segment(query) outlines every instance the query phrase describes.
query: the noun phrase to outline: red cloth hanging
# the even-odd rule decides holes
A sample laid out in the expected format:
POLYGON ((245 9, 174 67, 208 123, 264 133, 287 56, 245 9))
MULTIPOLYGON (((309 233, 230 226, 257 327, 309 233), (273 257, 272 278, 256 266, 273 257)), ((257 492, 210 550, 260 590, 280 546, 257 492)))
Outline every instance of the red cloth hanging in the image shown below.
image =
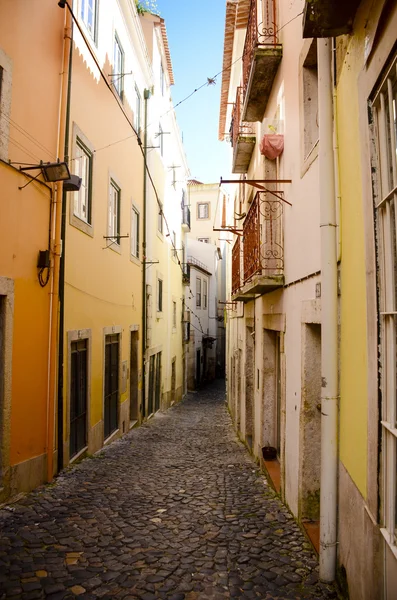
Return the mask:
POLYGON ((279 156, 280 156, 283 151, 284 147, 284 135, 276 134, 265 134, 262 139, 260 145, 260 151, 262 155, 266 156, 267 159, 273 160, 279 156))

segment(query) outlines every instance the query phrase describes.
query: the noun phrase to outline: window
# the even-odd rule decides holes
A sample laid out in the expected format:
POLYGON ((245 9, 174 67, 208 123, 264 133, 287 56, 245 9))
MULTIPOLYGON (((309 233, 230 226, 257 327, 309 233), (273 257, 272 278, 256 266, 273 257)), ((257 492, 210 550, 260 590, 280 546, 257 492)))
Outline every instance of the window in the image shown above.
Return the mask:
POLYGON ((8 161, 9 157, 8 151, 9 139, 10 119, 12 91, 12 61, 0 47, 0 158, 3 160, 8 161))
POLYGON ((173 243, 171 254, 174 259, 178 258, 177 257, 177 247, 176 234, 174 230, 172 233, 172 245, 173 243))
POLYGON ((162 206, 160 203, 158 213, 158 231, 161 233, 163 233, 163 215, 162 206))
POLYGON ((198 203, 197 208, 197 215, 198 219, 208 219, 209 217, 209 203, 198 203))
POLYGON ((162 312, 163 308, 163 281, 160 279, 158 279, 157 298, 157 310, 158 312, 162 312))
POLYGON ((176 329, 177 319, 177 305, 175 301, 173 301, 173 328, 176 329))
POLYGON ((165 76, 163 66, 164 65, 160 64, 160 86, 161 94, 164 95, 165 89, 165 76))
POLYGON ((74 192, 74 215, 86 223, 91 224, 92 222, 91 216, 92 188, 92 176, 93 154, 86 146, 79 137, 76 137, 75 158, 75 164, 74 173, 82 178, 81 186, 79 191, 74 192))
POLYGON ((204 279, 203 282, 203 308, 206 309, 207 307, 207 303, 208 287, 208 283, 206 279, 204 279))
POLYGON ((108 231, 108 236, 114 243, 119 244, 120 242, 120 208, 121 190, 111 178, 110 182, 109 201, 108 231))
POLYGON ((313 148, 316 144, 319 138, 318 115, 318 81, 317 58, 317 42, 314 38, 303 64, 302 74, 303 82, 303 116, 304 128, 303 132, 304 158, 307 158, 313 148))
POLYGON ((139 134, 141 127, 141 96, 138 88, 136 84, 135 87, 135 97, 136 95, 135 102, 135 128, 138 134, 139 134))
POLYGON ((201 237, 196 239, 198 239, 198 241, 205 243, 210 243, 210 238, 205 238, 201 237))
POLYGON ((139 221, 140 217, 139 213, 133 205, 131 208, 131 254, 137 258, 139 258, 139 221))
POLYGON ((383 493, 383 501, 384 511, 383 515, 384 527, 382 531, 389 544, 397 551, 397 418, 396 385, 397 372, 396 355, 397 315, 397 244, 396 240, 397 190, 397 167, 396 162, 397 144, 396 140, 397 112, 397 78, 396 74, 397 56, 394 62, 376 95, 372 100, 374 144, 376 150, 373 162, 373 174, 379 174, 379 180, 374 187, 377 197, 374 197, 378 245, 377 265, 379 292, 380 354, 380 362, 382 401, 382 453, 384 480, 383 493))
POLYGON ((197 277, 196 280, 196 305, 197 307, 201 307, 201 279, 197 277))
POLYGON ((92 38, 95 41, 97 41, 97 16, 98 6, 97 4, 98 0, 81 0, 81 11, 80 16, 92 38))
POLYGON ((116 91, 121 99, 123 95, 123 88, 124 66, 124 53, 120 42, 116 34, 115 36, 114 41, 114 58, 113 75, 112 77, 113 81, 113 85, 116 91))

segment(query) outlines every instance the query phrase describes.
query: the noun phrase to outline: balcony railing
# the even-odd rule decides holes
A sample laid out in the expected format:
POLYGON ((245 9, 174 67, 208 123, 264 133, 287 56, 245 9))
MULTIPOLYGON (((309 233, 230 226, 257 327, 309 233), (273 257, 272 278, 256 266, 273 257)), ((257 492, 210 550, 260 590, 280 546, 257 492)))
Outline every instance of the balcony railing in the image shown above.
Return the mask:
POLYGON ((233 160, 232 173, 247 173, 256 141, 256 138, 253 124, 243 121, 242 122, 243 87, 237 87, 236 100, 233 108, 231 128, 231 138, 233 150, 233 160))
POLYGON ((269 192, 265 191, 256 194, 249 210, 243 226, 243 236, 236 241, 232 251, 232 296, 234 300, 246 301, 252 299, 255 294, 263 294, 274 290, 284 285, 283 207, 282 192, 276 191, 277 197, 269 192), (241 273, 241 253, 243 257, 243 267, 241 273))
POLYGON ((191 226, 191 220, 190 209, 188 206, 184 205, 183 207, 182 205, 182 226, 185 226, 186 229, 190 230, 191 226))
POLYGON ((248 213, 243 226, 244 244, 244 284, 250 281, 254 275, 278 276, 283 275, 284 265, 283 236, 283 201, 275 197, 269 192, 257 192, 248 213))
POLYGON ((233 247, 232 252, 232 295, 236 294, 240 289, 242 284, 241 275, 241 248, 240 237, 238 237, 233 247))
POLYGON ((187 284, 186 285, 190 283, 190 264, 186 263, 183 263, 182 266, 183 267, 182 272, 182 278, 183 284, 187 284))
POLYGON ((243 119, 249 122, 262 120, 277 70, 282 57, 282 47, 278 42, 277 27, 276 0, 251 0, 250 9, 243 55, 243 78, 244 110, 243 119), (257 9, 259 1, 260 10, 257 9))

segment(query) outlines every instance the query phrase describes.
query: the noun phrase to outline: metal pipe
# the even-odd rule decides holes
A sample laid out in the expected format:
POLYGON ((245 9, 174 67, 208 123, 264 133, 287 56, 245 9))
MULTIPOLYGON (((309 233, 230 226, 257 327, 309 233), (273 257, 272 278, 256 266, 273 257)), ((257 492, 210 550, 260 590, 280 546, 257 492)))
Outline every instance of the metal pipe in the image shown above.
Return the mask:
MULTIPOLYGON (((57 408, 57 433, 58 439, 57 472, 63 469, 63 436, 64 430, 63 425, 64 399, 63 395, 64 389, 64 319, 65 308, 64 293, 65 288, 66 230, 67 193, 63 188, 62 199, 61 241, 61 246, 62 250, 60 260, 59 293, 59 326, 58 349, 58 385, 57 408)), ((73 31, 71 28, 70 53, 69 57, 67 99, 65 126, 65 135, 64 158, 66 163, 69 164, 69 143, 70 121, 71 88, 72 82, 73 31)))
POLYGON ((320 200, 321 256, 321 280, 322 286, 321 313, 321 371, 322 377, 321 400, 321 468, 320 511, 320 580, 327 582, 335 580, 337 532, 337 494, 338 436, 337 426, 338 414, 337 321, 337 268, 335 174, 333 139, 332 40, 332 39, 317 39, 318 55, 318 98, 319 120, 319 166, 320 200))
MULTIPOLYGON (((57 370, 58 330, 59 304, 60 266, 62 250, 62 239, 61 235, 62 223, 62 213, 59 206, 61 184, 58 184, 54 209, 54 231, 53 254, 53 272, 51 316, 49 382, 49 388, 47 422, 47 480, 51 482, 54 472, 54 464, 53 457, 54 449, 56 384, 57 370)), ((69 78, 70 72, 69 63, 72 46, 71 36, 72 26, 70 14, 68 12, 65 17, 65 26, 63 56, 62 83, 60 103, 58 145, 58 154, 60 158, 64 152, 65 144, 67 138, 66 129, 69 78)), ((58 439, 58 447, 61 440, 58 439)))
POLYGON ((143 185, 143 217, 142 248, 142 332, 142 389, 141 412, 143 418, 146 414, 146 407, 145 403, 146 395, 146 375, 145 371, 146 363, 146 342, 147 338, 146 299, 146 232, 147 206, 147 125, 147 104, 150 97, 150 91, 146 88, 144 91, 144 133, 143 152, 144 162, 143 185))

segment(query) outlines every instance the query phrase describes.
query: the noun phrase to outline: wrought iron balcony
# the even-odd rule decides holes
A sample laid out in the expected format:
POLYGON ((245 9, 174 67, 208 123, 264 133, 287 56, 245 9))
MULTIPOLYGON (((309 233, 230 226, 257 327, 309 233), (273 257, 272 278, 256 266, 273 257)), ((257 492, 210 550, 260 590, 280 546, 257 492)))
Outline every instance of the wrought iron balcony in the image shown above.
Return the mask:
POLYGON ((351 32, 354 18, 361 0, 306 0, 305 5, 303 19, 303 38, 324 37, 334 37, 351 32))
POLYGON ((249 122, 261 121, 265 111, 277 70, 282 58, 282 46, 278 42, 277 29, 276 0, 251 0, 250 10, 243 55, 243 91, 244 97, 243 120, 249 122))
POLYGON ((188 206, 184 205, 183 207, 182 205, 182 229, 190 231, 191 227, 191 220, 190 209, 188 206))
POLYGON ((254 132, 254 128, 252 124, 241 120, 242 113, 243 93, 242 87, 237 87, 236 101, 233 108, 231 128, 231 138, 233 150, 233 158, 232 173, 246 173, 248 170, 254 148, 256 141, 256 137, 254 132))
POLYGON ((270 192, 257 192, 246 217, 243 227, 243 260, 242 277, 241 273, 241 263, 240 238, 236 241, 232 254, 232 299, 246 301, 252 299, 254 295, 267 293, 284 285, 283 219, 283 209, 282 192, 276 191, 278 198, 270 192))
POLYGON ((183 284, 187 285, 190 284, 190 264, 186 263, 183 263, 182 265, 183 269, 182 278, 183 284))

